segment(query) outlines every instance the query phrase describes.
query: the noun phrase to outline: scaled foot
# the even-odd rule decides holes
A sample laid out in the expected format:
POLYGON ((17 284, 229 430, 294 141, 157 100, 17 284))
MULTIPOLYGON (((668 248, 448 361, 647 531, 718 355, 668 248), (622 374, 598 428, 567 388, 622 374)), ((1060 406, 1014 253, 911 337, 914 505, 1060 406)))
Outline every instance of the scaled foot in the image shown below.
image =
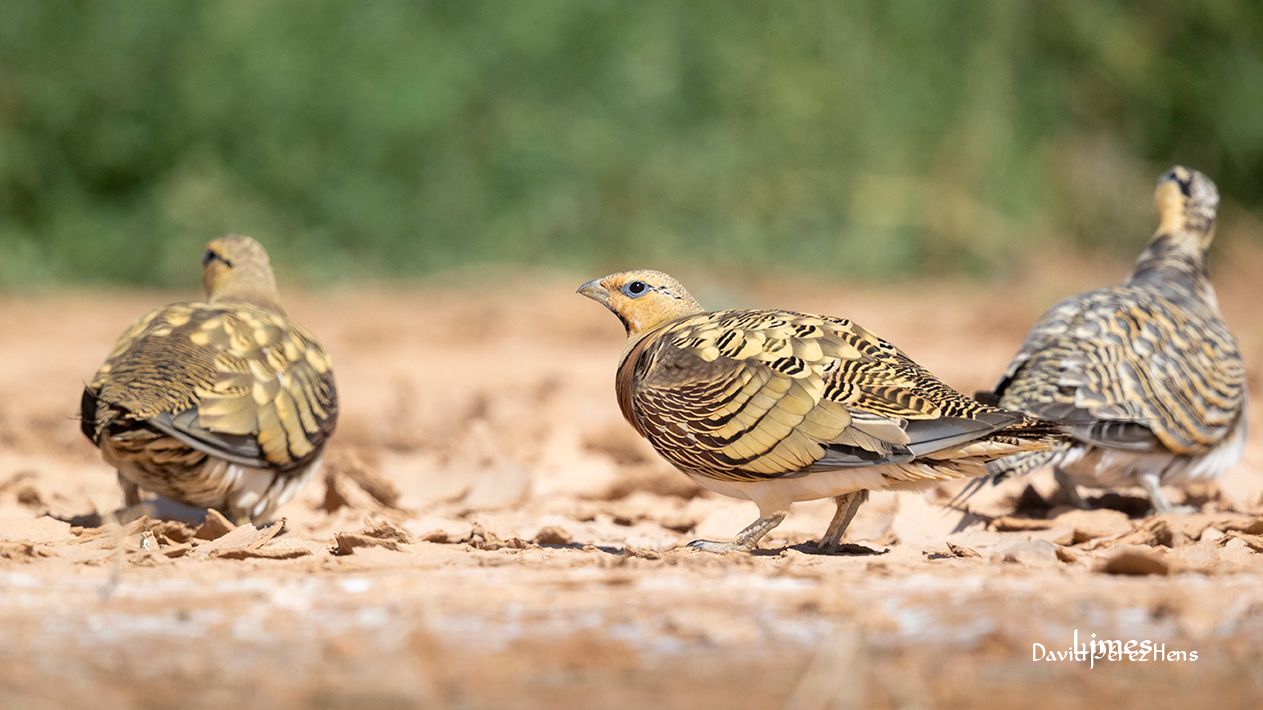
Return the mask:
POLYGON ((696 540, 687 544, 689 548, 696 549, 718 554, 724 554, 735 551, 750 552, 757 549, 758 543, 767 533, 781 523, 786 516, 787 511, 779 511, 761 517, 741 531, 732 542, 727 542, 704 540, 696 540))
POLYGON ((717 554, 726 554, 730 552, 751 552, 757 548, 757 542, 752 544, 747 544, 736 541, 729 541, 695 540, 687 544, 689 548, 717 554))

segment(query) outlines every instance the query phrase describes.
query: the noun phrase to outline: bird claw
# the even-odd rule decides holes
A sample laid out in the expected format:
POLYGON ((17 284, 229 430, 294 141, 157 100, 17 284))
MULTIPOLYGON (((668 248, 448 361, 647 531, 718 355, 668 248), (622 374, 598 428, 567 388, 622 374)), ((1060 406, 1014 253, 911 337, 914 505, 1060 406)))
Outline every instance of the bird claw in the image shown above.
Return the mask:
POLYGON ((735 551, 749 551, 748 549, 734 542, 725 542, 706 540, 695 540, 688 543, 687 547, 715 554, 724 554, 735 551))

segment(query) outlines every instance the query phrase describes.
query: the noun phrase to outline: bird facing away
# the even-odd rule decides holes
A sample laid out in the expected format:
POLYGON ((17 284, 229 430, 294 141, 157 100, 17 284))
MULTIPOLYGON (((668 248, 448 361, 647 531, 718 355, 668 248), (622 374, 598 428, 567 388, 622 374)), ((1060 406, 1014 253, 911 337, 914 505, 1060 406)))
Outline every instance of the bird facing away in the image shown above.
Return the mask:
POLYGON ((950 388, 890 344, 846 319, 773 310, 730 310, 707 313, 676 279, 657 271, 629 271, 584 283, 578 292, 603 304, 623 322, 628 336, 616 377, 616 394, 624 417, 663 457, 703 487, 728 496, 752 500, 761 516, 731 542, 695 541, 690 546, 712 552, 755 549, 759 540, 784 519, 792 502, 833 497, 838 509, 818 547, 833 551, 869 491, 926 489, 946 480, 985 476, 999 465, 1048 450, 1059 438, 1053 425, 978 402, 950 388))
POLYGON ((318 341, 305 329, 288 319, 282 307, 267 253, 259 243, 247 236, 228 236, 210 242, 203 259, 206 301, 173 304, 153 311, 124 333, 81 397, 81 431, 99 448, 105 461, 116 468, 128 508, 138 506, 140 488, 188 505, 217 508, 237 522, 266 520, 318 470, 326 441, 335 429, 337 400, 330 359, 318 341))
POLYGON ((1219 195, 1213 182, 1201 173, 1178 165, 1160 178, 1154 196, 1160 226, 1124 284, 1069 297, 1054 306, 1037 321, 994 390, 1001 407, 1067 423, 1072 442, 1046 457, 1074 505, 1086 507, 1075 484, 1101 488, 1141 484, 1158 512, 1173 510, 1159 487, 1217 478, 1240 460, 1246 437, 1246 388, 1244 368, 1238 347, 1222 318, 1209 277, 1206 253, 1213 239, 1219 195))

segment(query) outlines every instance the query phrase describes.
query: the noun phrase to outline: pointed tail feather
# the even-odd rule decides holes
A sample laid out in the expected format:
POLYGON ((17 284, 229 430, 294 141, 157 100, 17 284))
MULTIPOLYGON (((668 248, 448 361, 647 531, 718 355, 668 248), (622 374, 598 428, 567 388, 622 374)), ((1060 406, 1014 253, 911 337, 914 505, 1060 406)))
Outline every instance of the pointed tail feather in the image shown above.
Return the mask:
POLYGON ((988 475, 985 479, 997 484, 1010 477, 1023 475, 1041 467, 1051 464, 1069 448, 1070 442, 1067 438, 1056 442, 1051 448, 1044 450, 1017 453, 997 459, 987 464, 988 475))
POLYGON ((1049 444, 1048 448, 1011 454, 992 461, 986 465, 987 475, 972 480, 947 503, 947 507, 955 509, 966 503, 988 483, 995 485, 1010 477, 1023 475, 1041 467, 1052 464, 1071 446, 1071 440, 1058 432, 1058 425, 1038 420, 1030 420, 1016 426, 1025 428, 1027 434, 1034 434, 1047 440, 1049 444))

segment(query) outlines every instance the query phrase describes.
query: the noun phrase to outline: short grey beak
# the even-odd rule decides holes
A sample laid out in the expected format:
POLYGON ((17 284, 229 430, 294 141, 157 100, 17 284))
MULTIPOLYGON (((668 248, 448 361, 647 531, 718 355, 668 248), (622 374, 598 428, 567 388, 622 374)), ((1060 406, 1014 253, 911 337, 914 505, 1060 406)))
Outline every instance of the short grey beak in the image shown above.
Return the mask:
POLYGON ((599 278, 583 283, 576 292, 607 306, 609 305, 609 294, 605 287, 601 285, 599 278))

